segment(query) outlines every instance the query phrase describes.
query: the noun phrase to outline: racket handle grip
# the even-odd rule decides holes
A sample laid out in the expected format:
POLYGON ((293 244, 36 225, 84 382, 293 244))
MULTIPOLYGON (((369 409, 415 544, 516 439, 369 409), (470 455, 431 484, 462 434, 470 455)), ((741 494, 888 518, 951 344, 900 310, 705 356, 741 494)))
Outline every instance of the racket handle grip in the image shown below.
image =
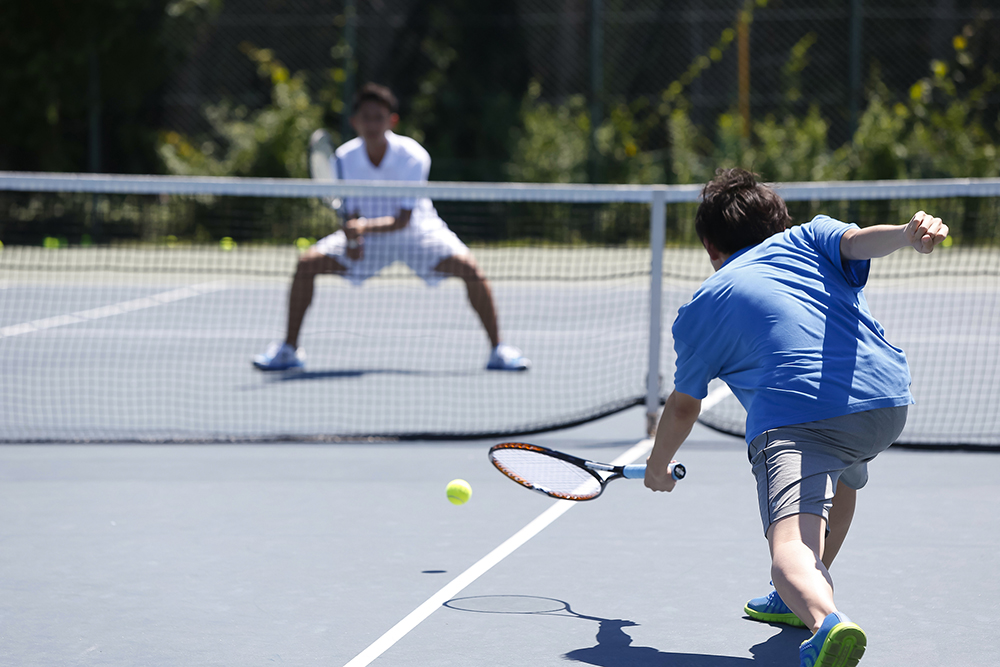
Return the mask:
POLYGON ((644 478, 647 465, 645 463, 641 464, 625 465, 622 473, 625 478, 630 479, 639 479, 644 478))
MULTIPOLYGON (((625 478, 632 479, 642 478, 645 476, 646 464, 625 465, 622 473, 625 478)), ((686 469, 682 463, 673 463, 670 467, 672 476, 674 480, 678 481, 684 478, 686 474, 686 469)))

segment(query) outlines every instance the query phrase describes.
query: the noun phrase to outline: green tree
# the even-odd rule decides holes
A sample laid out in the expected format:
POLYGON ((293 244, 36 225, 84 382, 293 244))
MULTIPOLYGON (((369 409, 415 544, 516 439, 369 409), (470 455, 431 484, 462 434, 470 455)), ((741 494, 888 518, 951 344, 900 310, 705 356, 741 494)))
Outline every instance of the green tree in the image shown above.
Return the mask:
MULTIPOLYGON (((332 80, 324 85, 314 99, 308 87, 306 75, 301 72, 293 73, 267 49, 260 49, 245 43, 241 48, 258 66, 258 74, 271 85, 271 103, 263 108, 252 110, 225 100, 204 109, 213 134, 202 138, 190 138, 173 131, 160 134, 159 153, 168 171, 175 174, 198 175, 308 178, 308 143, 311 133, 324 124, 324 114, 334 100, 340 100, 338 85, 332 80)), ((339 133, 332 131, 335 143, 339 143, 339 133)))
POLYGON ((519 15, 508 0, 419 0, 413 4, 407 23, 406 35, 392 44, 388 62, 395 64, 386 72, 384 83, 391 85, 401 102, 401 131, 419 140, 433 157, 432 177, 438 180, 476 180, 495 181, 504 179, 503 167, 510 159, 512 147, 510 131, 521 123, 521 103, 529 82, 527 51, 520 32, 519 15))
POLYGON ((32 0, 30 2, 0 2, 0 120, 4 129, 4 140, 0 144, 0 169, 63 171, 87 171, 91 111, 99 109, 101 169, 110 172, 149 172, 159 170, 155 152, 156 128, 159 124, 158 92, 173 66, 186 55, 199 30, 220 6, 222 0, 32 0))

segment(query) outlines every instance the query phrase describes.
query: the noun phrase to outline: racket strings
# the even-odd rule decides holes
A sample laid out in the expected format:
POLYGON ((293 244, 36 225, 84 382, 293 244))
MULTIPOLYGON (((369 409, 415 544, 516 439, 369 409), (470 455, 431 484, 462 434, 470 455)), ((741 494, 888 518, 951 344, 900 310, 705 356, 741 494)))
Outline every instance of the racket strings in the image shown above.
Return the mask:
POLYGON ((601 482, 587 470, 576 465, 547 455, 541 452, 518 449, 501 449, 493 452, 492 457, 496 466, 504 473, 516 481, 526 486, 540 490, 557 497, 578 500, 593 498, 600 494, 602 487, 601 482))

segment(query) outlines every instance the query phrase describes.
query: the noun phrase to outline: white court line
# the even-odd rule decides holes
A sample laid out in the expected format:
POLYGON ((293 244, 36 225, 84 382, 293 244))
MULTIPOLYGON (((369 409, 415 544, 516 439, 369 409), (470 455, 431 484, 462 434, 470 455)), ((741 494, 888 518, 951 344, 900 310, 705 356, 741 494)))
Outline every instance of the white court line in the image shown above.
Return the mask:
POLYGON ((180 300, 225 289, 227 285, 225 281, 220 280, 180 288, 140 298, 100 307, 8 326, 0 328, 0 339, 78 323, 85 322, 170 303, 180 300))
MULTIPOLYGON (((350 661, 343 667, 366 667, 444 604, 453 598, 465 588, 548 526, 579 503, 567 500, 558 500, 554 504, 499 546, 438 591, 350 661)), ((612 462, 614 466, 631 464, 651 450, 653 442, 650 438, 638 442, 612 462)), ((731 393, 727 385, 712 391, 702 402, 702 411, 709 409, 731 393)))

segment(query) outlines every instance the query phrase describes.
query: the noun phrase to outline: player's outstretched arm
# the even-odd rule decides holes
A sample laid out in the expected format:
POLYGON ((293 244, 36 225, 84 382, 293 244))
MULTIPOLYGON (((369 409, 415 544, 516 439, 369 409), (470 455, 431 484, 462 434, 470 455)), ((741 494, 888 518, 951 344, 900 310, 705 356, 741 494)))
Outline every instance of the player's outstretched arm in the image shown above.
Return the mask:
POLYGON ((671 491, 676 483, 671 473, 669 465, 674 459, 675 454, 689 434, 700 413, 701 400, 674 390, 667 399, 657 429, 653 448, 647 460, 645 479, 645 486, 655 491, 671 491))
POLYGON ((929 253, 949 235, 949 228, 940 219, 919 210, 906 225, 878 225, 861 229, 850 229, 842 236, 840 247, 842 260, 865 260, 885 256, 908 245, 922 253, 929 253))

